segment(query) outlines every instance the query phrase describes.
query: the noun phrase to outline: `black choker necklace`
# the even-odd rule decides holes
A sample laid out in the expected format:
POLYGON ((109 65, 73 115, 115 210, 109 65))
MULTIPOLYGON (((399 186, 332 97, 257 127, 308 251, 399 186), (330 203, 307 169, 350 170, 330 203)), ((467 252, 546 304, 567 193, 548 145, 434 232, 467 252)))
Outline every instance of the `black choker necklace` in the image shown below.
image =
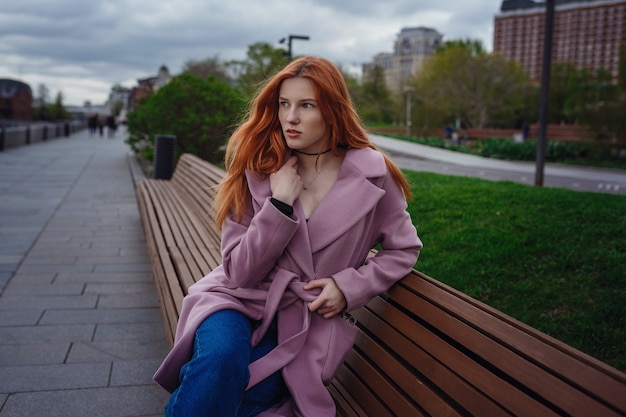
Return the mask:
POLYGON ((331 148, 328 148, 328 149, 322 152, 318 153, 309 153, 294 149, 293 150, 294 152, 310 156, 315 156, 323 154, 325 154, 331 151, 331 148))

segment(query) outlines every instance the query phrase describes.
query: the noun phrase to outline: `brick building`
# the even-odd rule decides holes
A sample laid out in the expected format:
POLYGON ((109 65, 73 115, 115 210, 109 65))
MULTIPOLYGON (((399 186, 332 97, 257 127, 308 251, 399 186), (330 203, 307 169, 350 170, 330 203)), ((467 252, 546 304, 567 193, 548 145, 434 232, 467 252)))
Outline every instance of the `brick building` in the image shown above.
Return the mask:
POLYGON ((137 86, 133 87, 130 93, 130 101, 129 106, 131 110, 138 107, 142 99, 152 93, 157 91, 171 81, 172 77, 168 69, 165 65, 162 65, 159 70, 156 76, 146 78, 137 80, 137 86))
POLYGON ((33 117, 33 111, 32 107, 33 101, 33 96, 31 88, 28 84, 18 81, 10 79, 0 79, 0 120, 31 120, 33 117))
MULTIPOLYGON (((572 62, 579 68, 587 68, 593 72, 601 68, 610 71, 616 80, 618 73, 619 51, 620 43, 626 41, 626 0, 556 0, 554 16, 552 62, 572 62)), ((501 52, 507 59, 519 61, 533 81, 540 81, 542 69, 546 3, 529 0, 503 0, 500 13, 495 16, 494 33, 494 52, 501 52)))

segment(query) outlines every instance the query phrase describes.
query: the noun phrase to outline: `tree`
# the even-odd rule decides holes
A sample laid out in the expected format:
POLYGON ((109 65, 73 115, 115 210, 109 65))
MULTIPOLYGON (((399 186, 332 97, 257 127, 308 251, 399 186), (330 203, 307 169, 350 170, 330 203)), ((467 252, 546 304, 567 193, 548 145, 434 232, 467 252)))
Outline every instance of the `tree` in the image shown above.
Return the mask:
POLYGON ((37 92, 36 102, 37 102, 34 113, 35 113, 35 118, 41 120, 47 120, 49 115, 48 114, 49 93, 50 94, 48 87, 42 83, 38 85, 37 92))
POLYGON ((377 123, 390 123, 393 121, 395 112, 397 105, 394 101, 393 95, 386 85, 384 71, 382 67, 376 66, 368 73, 368 78, 362 83, 362 92, 358 106, 360 115, 366 122, 377 123))
POLYGON ((117 100, 112 104, 111 109, 111 114, 116 117, 120 116, 121 113, 124 107, 124 102, 121 100, 117 100))
POLYGON ((253 96, 257 91, 260 85, 268 79, 272 75, 287 64, 287 60, 284 48, 274 48, 268 43, 260 42, 249 46, 247 53, 247 59, 244 61, 232 61, 227 63, 227 67, 235 73, 237 77, 239 86, 242 90, 244 95, 249 98, 253 96))
POLYGON ((450 40, 445 42, 437 48, 437 53, 442 53, 450 49, 460 48, 469 51, 473 56, 482 55, 486 52, 485 51, 484 46, 480 40, 464 39, 459 40, 450 40))
POLYGON ((441 125, 452 119, 459 118, 466 127, 485 128, 495 116, 505 113, 514 114, 524 105, 524 96, 529 84, 527 76, 519 64, 507 61, 501 54, 484 52, 480 41, 452 41, 443 45, 436 54, 426 61, 423 68, 417 75, 413 85, 424 109, 437 124, 441 125))
POLYGON ((54 104, 49 106, 48 111, 50 119, 55 120, 64 120, 69 119, 70 115, 65 108, 63 104, 63 95, 60 90, 57 94, 54 104))
POLYGON ((216 56, 214 57, 198 61, 194 60, 188 60, 183 67, 183 72, 184 72, 203 78, 210 76, 214 76, 225 83, 230 83, 231 79, 227 73, 226 65, 218 60, 220 59, 216 56))
POLYGON ((129 143, 135 152, 141 152, 148 160, 152 159, 154 148, 154 137, 160 134, 170 134, 177 136, 177 154, 189 152, 214 163, 221 162, 220 148, 224 145, 243 107, 243 101, 231 86, 212 76, 201 78, 184 72, 153 94, 145 98, 141 105, 128 115, 129 143))

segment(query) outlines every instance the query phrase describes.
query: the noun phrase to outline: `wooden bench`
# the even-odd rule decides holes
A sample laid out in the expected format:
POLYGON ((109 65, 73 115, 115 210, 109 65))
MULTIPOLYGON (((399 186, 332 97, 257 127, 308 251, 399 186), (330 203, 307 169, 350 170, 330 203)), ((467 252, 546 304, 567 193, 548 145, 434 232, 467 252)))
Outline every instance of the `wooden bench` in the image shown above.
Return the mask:
MULTIPOLYGON (((626 416, 626 375, 417 271, 413 271, 393 288, 353 314, 361 331, 354 347, 329 388, 337 404, 338 416, 525 416, 564 416, 599 417, 626 416)), ((138 185, 137 194, 164 315, 167 338, 172 343, 182 299, 189 286, 220 263, 219 237, 210 209, 216 186, 224 174, 222 170, 187 153, 180 158, 171 181, 145 180, 138 185)))

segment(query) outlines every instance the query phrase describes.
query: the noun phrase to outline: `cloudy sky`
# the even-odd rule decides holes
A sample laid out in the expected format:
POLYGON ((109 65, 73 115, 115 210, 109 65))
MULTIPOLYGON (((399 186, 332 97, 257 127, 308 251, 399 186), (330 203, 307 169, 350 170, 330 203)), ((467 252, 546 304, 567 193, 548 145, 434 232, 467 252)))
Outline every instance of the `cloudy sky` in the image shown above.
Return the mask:
POLYGON ((294 40, 292 46, 294 55, 311 54, 323 56, 347 69, 358 71, 362 63, 371 61, 378 52, 391 52, 395 38, 402 28, 424 26, 434 28, 444 36, 444 40, 468 38, 481 40, 488 51, 492 49, 493 22, 502 0, 182 0, 7 0, 0 2, 0 78, 18 79, 29 84, 36 95, 39 84, 48 86, 52 100, 60 90, 66 104, 81 105, 87 100, 99 105, 106 100, 112 85, 135 86, 137 79, 155 75, 160 65, 166 65, 172 74, 178 74, 187 61, 216 57, 221 60, 245 59, 248 46, 258 42, 268 42, 280 48, 279 40, 289 34, 310 36, 310 41, 294 40))

